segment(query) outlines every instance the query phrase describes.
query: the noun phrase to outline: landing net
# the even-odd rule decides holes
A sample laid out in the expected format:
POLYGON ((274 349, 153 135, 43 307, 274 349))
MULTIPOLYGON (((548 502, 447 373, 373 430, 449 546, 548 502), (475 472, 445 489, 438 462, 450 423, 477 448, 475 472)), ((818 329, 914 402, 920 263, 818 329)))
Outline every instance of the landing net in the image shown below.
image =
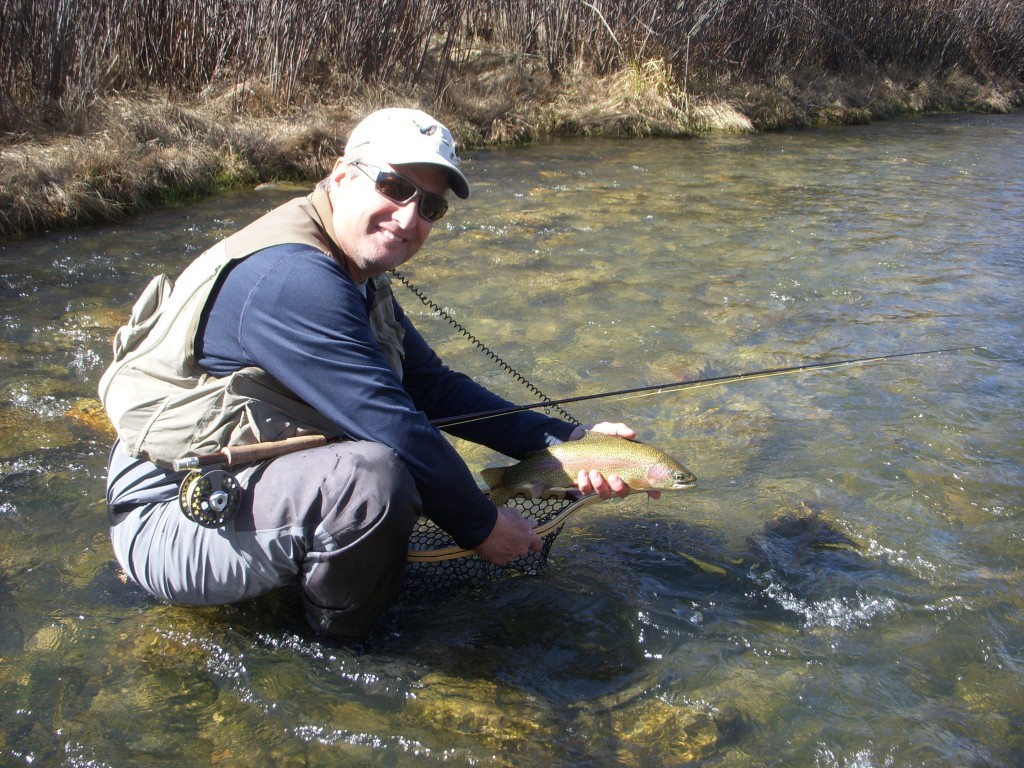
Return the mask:
POLYGON ((595 494, 581 498, 563 494, 535 498, 515 496, 504 504, 518 509, 524 518, 537 521, 536 531, 543 541, 541 550, 530 553, 504 566, 495 565, 486 561, 473 551, 459 547, 449 534, 425 517, 420 518, 410 539, 405 587, 409 591, 426 591, 466 585, 479 586, 511 573, 535 575, 544 568, 552 545, 571 515, 583 507, 600 499, 595 494))

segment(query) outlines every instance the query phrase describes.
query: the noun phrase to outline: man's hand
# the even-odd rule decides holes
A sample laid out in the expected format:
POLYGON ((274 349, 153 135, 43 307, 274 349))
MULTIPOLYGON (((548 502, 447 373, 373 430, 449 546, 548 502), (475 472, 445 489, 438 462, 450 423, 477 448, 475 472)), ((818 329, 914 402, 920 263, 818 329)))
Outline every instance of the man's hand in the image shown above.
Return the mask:
MULTIPOLYGON (((580 470, 577 479, 578 490, 584 495, 596 494, 603 499, 627 496, 631 491, 628 485, 622 481, 618 475, 611 474, 606 478, 597 470, 580 470)), ((636 431, 622 423, 601 422, 585 429, 597 433, 631 439, 636 437, 636 431)), ((649 497, 655 499, 660 498, 660 491, 646 491, 649 497)), ((580 429, 572 435, 575 440, 584 435, 580 429)))
POLYGON ((607 435, 623 437, 629 439, 635 438, 637 433, 631 428, 623 423, 600 422, 584 429, 588 431, 595 432, 607 435))
POLYGON ((533 530, 537 525, 536 521, 523 518, 517 509, 509 507, 498 507, 498 516, 494 527, 488 538, 476 548, 476 552, 487 561, 497 565, 505 565, 532 551, 540 551, 544 542, 533 530))

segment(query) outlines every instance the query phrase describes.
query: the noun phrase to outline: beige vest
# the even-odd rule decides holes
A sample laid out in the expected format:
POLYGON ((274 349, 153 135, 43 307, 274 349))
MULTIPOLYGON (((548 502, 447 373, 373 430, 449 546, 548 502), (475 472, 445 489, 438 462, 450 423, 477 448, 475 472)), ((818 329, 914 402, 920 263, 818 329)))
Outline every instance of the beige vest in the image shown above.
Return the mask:
MULTIPOLYGON (((134 306, 128 324, 119 329, 114 340, 114 360, 100 379, 99 396, 128 454, 168 467, 177 458, 216 452, 230 446, 282 439, 307 432, 337 437, 336 429, 319 413, 299 400, 262 369, 249 367, 222 378, 211 377, 195 364, 195 341, 201 317, 220 274, 230 264, 264 248, 289 243, 310 244, 344 265, 343 257, 334 237, 330 204, 326 190, 319 189, 307 197, 292 200, 207 250, 183 271, 174 284, 165 274, 154 278, 134 306)), ((373 332, 392 369, 401 379, 404 330, 395 318, 389 281, 383 274, 375 279, 376 295, 369 317, 373 332)))

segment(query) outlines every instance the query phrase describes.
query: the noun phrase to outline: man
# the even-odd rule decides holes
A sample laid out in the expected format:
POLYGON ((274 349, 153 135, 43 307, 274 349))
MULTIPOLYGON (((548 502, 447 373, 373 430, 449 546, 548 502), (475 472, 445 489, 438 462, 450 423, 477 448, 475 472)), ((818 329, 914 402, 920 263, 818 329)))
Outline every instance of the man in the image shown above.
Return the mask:
MULTIPOLYGON (((443 365, 393 299, 385 273, 412 258, 448 207, 447 192, 466 200, 470 192, 449 129, 419 110, 387 109, 372 113, 353 130, 343 156, 311 195, 287 203, 204 252, 171 286, 165 277, 156 278, 115 340, 115 360, 101 380, 100 395, 119 434, 109 460, 107 497, 114 554, 131 579, 158 598, 181 604, 222 604, 246 599, 298 580, 301 584, 306 615, 318 631, 343 639, 364 638, 377 615, 400 588, 411 528, 423 513, 489 562, 504 564, 541 547, 541 540, 513 507, 496 508, 478 488, 467 466, 429 420, 504 407, 509 403, 443 365), (329 436, 331 443, 239 469, 240 503, 236 516, 217 528, 199 526, 182 513, 177 495, 184 475, 171 469, 174 459, 308 432, 329 436)), ((449 432, 514 457, 581 435, 574 425, 532 412, 449 428, 449 432)), ((630 491, 618 477, 581 472, 580 492, 624 496, 630 491)), ((594 430, 634 437, 624 425, 603 423, 594 430)))

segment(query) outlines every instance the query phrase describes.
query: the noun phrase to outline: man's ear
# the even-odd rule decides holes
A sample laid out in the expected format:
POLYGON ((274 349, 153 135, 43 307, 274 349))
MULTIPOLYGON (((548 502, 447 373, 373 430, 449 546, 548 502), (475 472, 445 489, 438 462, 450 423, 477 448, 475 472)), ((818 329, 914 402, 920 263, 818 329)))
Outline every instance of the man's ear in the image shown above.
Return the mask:
POLYGON ((348 170, 348 166, 345 157, 339 157, 336 161, 329 177, 332 183, 340 182, 347 174, 348 170))

